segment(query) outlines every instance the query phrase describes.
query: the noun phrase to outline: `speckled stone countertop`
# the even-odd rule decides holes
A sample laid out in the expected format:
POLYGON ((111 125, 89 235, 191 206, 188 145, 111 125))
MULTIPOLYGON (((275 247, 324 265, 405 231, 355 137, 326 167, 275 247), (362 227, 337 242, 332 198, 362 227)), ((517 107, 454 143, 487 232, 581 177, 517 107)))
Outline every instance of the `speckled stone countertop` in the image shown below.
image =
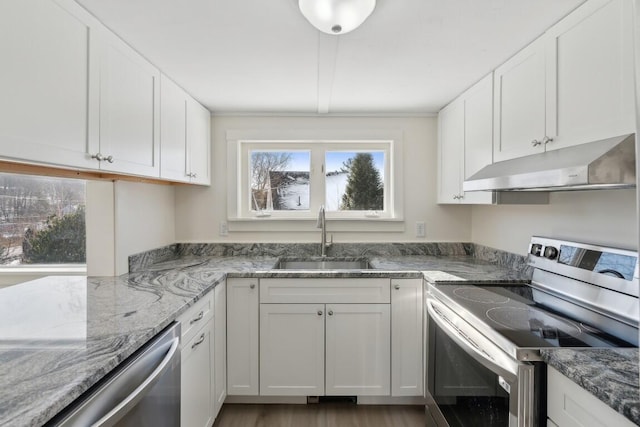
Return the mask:
MULTIPOLYGON (((110 371, 173 321, 199 299, 228 277, 424 277, 435 282, 457 280, 484 282, 527 282, 530 276, 528 272, 496 264, 492 254, 483 247, 489 256, 484 260, 460 253, 431 255, 369 254, 372 270, 315 271, 311 270, 272 270, 280 257, 269 254, 263 256, 221 255, 183 252, 176 256, 172 248, 168 257, 154 259, 135 272, 117 277, 50 277, 0 290, 0 414, 0 425, 23 426, 40 426, 67 406, 110 371)), ((199 251, 207 246, 196 246, 199 251)))
POLYGON ((637 348, 632 349, 550 349, 542 350, 542 356, 547 363, 586 390, 635 423, 640 425, 639 353, 637 348))

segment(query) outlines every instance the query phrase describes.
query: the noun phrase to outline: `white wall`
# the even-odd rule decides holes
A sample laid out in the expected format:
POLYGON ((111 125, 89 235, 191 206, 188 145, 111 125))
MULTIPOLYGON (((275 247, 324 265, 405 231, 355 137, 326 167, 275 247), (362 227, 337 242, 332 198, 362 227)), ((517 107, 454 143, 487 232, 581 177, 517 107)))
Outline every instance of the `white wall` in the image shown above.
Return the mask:
POLYGON ((128 256, 137 253, 167 245, 175 242, 175 197, 174 186, 117 181, 114 188, 115 232, 115 274, 119 275, 128 272, 128 256))
POLYGON ((535 235, 600 244, 631 249, 636 249, 638 244, 638 225, 636 215, 636 190, 606 190, 579 192, 566 192, 550 193, 550 205, 528 206, 473 206, 472 211, 472 242, 520 254, 526 254, 530 237, 535 235))
POLYGON ((402 232, 334 232, 334 242, 386 241, 391 242, 424 241, 469 241, 471 237, 471 208, 461 206, 440 206, 436 204, 436 172, 437 118, 419 117, 403 118, 327 117, 252 117, 214 116, 212 120, 212 187, 180 187, 176 189, 176 239, 180 242, 317 242, 319 234, 314 222, 309 225, 309 231, 231 231, 227 237, 219 236, 219 223, 227 220, 227 151, 226 132, 231 129, 236 131, 268 129, 313 130, 390 130, 403 132, 405 224, 402 232), (426 238, 415 238, 415 221, 426 221, 426 238))

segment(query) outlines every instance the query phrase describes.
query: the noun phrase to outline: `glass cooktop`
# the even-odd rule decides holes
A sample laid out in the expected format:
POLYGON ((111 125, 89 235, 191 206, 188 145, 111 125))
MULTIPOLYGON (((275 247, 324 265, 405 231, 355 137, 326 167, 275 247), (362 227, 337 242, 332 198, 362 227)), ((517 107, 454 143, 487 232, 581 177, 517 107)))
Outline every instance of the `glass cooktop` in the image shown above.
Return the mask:
POLYGON ((572 347, 633 347, 635 346, 583 323, 575 321, 539 305, 533 300, 532 288, 526 285, 463 285, 458 284, 437 284, 436 288, 462 310, 466 310, 519 348, 572 347))

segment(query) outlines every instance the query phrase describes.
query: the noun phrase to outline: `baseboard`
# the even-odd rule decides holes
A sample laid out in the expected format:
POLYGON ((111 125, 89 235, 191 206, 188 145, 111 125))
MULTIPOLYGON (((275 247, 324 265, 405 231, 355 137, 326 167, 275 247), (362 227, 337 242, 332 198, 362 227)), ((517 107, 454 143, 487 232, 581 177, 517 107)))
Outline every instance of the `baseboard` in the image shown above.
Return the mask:
MULTIPOLYGON (((307 404, 307 396, 239 396, 227 396, 224 404, 307 404)), ((390 397, 392 396, 357 396, 357 404, 364 405, 425 405, 426 402, 423 396, 390 397)))
POLYGON ((307 396, 227 396, 224 403, 227 404, 307 404, 307 396))
POLYGON ((425 405, 426 402, 423 396, 405 396, 401 397, 383 396, 357 396, 357 403, 360 405, 425 405))

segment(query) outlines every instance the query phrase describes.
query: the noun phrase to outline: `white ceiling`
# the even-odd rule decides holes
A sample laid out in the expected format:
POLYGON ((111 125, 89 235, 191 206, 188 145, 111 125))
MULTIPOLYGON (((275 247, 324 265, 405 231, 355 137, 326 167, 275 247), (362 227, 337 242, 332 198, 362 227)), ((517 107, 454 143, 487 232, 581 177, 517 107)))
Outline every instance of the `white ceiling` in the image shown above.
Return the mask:
POLYGON ((341 36, 326 35, 313 28, 300 13, 294 0, 76 0, 106 25, 146 57, 214 113, 335 114, 420 114, 436 112, 459 94, 542 33, 555 22, 579 5, 584 0, 380 0, 371 16, 359 29, 341 36))

